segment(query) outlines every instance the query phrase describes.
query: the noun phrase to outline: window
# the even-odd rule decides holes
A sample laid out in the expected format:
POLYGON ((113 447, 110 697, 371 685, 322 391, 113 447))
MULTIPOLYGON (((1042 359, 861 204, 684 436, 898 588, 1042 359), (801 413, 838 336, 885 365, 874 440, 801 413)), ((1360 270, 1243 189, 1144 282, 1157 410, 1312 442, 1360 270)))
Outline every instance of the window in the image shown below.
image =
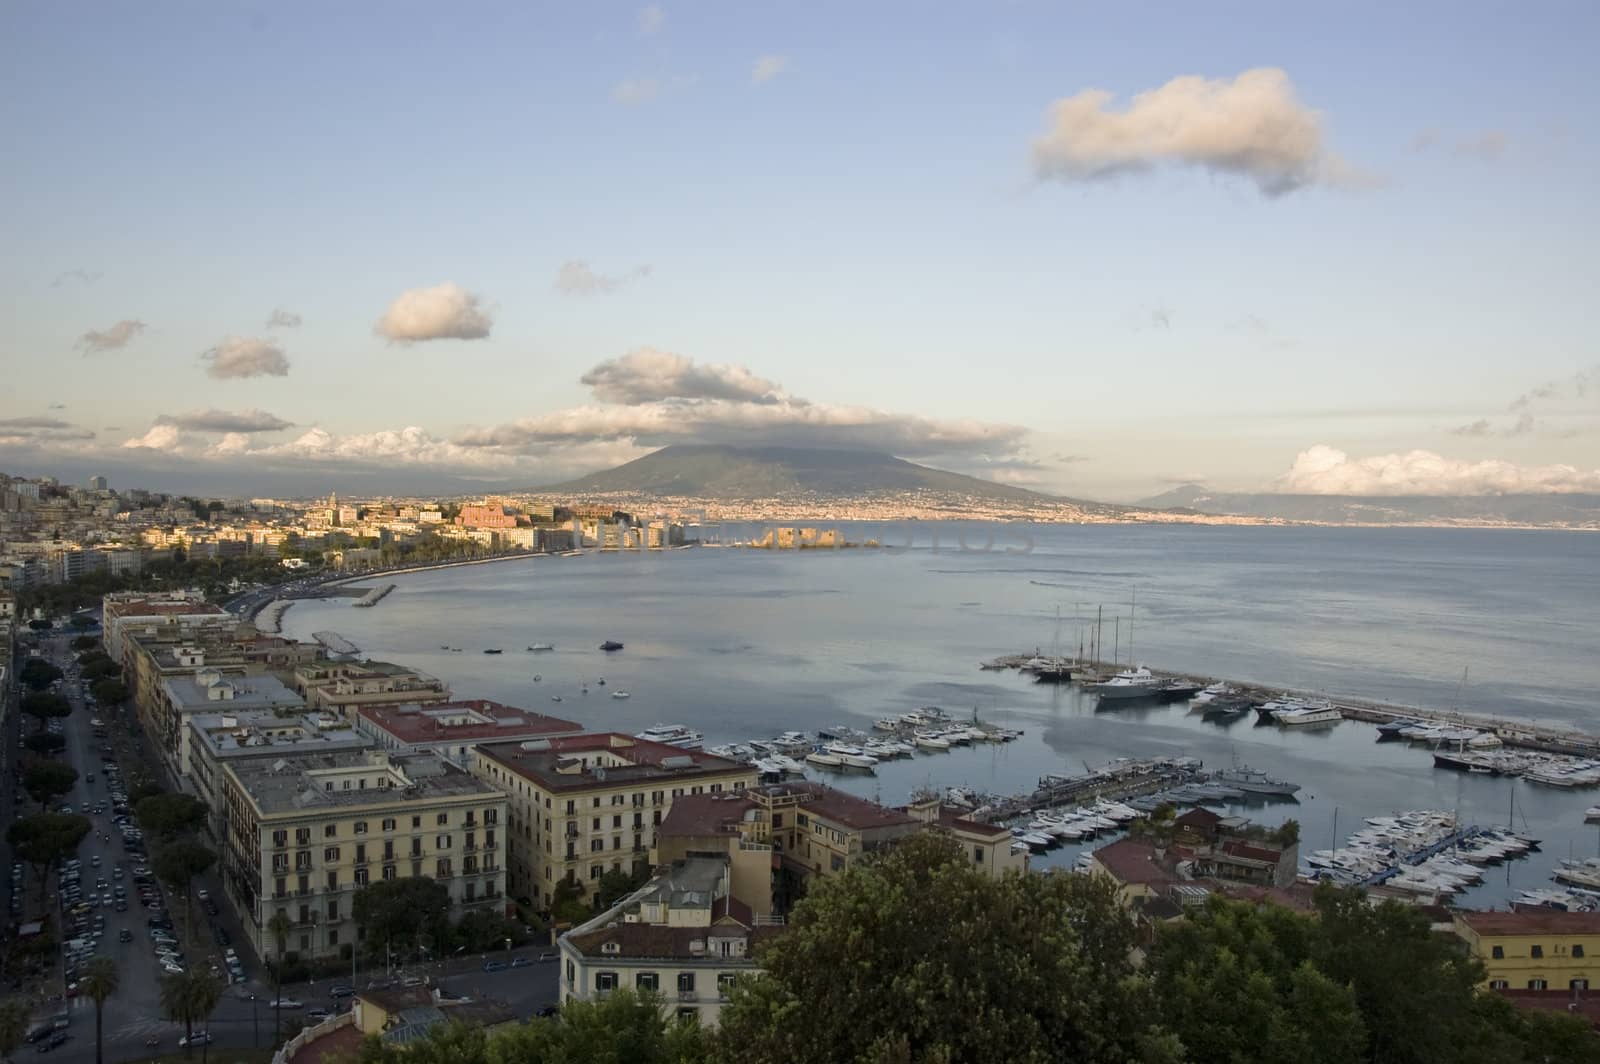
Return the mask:
POLYGON ((354 825, 354 833, 358 835, 366 834, 368 830, 368 825, 366 821, 357 821, 354 825))
POLYGON ((340 859, 340 848, 336 846, 334 847, 326 847, 324 851, 324 861, 330 863, 337 863, 340 859))
POLYGON ((604 866, 600 864, 596 864, 590 867, 590 876, 591 880, 598 880, 603 874, 604 870, 604 866))
POLYGON ((784 814, 780 813, 774 813, 771 819, 772 827, 775 829, 783 827, 784 818, 784 814))
POLYGON ((385 818, 382 822, 382 830, 386 832, 391 832, 396 830, 396 820, 393 818, 385 818))
POLYGON ((973 857, 975 864, 982 865, 985 858, 983 846, 974 846, 973 851, 973 857))
POLYGON ((310 893, 309 880, 309 876, 302 874, 297 877, 297 884, 298 892, 302 895, 307 895, 310 893))
POLYGON ((368 885, 369 879, 367 867, 358 867, 355 871, 355 883, 359 886, 364 886, 368 885))
POLYGON ((1547 982, 1543 979, 1530 979, 1526 987, 1530 990, 1545 990, 1547 987, 1547 982))
POLYGON ((618 984, 618 976, 616 972, 604 971, 596 972, 596 989, 600 991, 611 991, 616 989, 618 984))
POLYGON ((308 827, 296 828, 296 840, 297 844, 303 846, 309 844, 311 833, 308 827))
POLYGON ((338 875, 337 871, 329 871, 326 876, 326 889, 331 892, 339 890, 338 875))
POLYGON ((274 872, 282 872, 287 870, 288 866, 288 854, 274 854, 272 859, 274 872))
POLYGON ((693 993, 695 990, 695 973, 691 972, 680 972, 677 977, 677 990, 680 994, 687 993, 693 993))
POLYGON ((659 989, 659 978, 658 973, 652 972, 641 972, 636 974, 636 989, 655 991, 659 989))
POLYGON ((337 922, 339 919, 339 904, 337 899, 329 901, 327 907, 327 918, 329 922, 337 922))
POLYGON ((599 852, 604 850, 604 838, 595 838, 591 840, 591 852, 599 852))
POLYGON ((1530 956, 1535 959, 1539 959, 1543 957, 1543 953, 1542 946, 1535 944, 1530 947, 1530 956))
POLYGON ((1508 981, 1504 979, 1496 979, 1490 981, 1490 988, 1494 990, 1504 990, 1508 988, 1508 981))
POLYGON ((312 856, 309 850, 296 851, 295 858, 295 866, 297 870, 308 870, 312 864, 312 856))
POLYGON ((736 978, 735 973, 719 973, 717 977, 718 993, 725 997, 730 992, 736 978))
POLYGON ((1571 956, 1575 959, 1581 959, 1585 956, 1583 944, 1573 944, 1571 951, 1571 956))
POLYGON ((601 800, 599 796, 594 796, 592 799, 592 808, 598 808, 601 804, 601 800))
POLYGON ((279 830, 274 830, 272 834, 272 839, 274 847, 282 847, 287 845, 287 830, 279 830))
POLYGON ((698 1022, 698 1010, 692 1007, 679 1007, 676 1013, 679 1022, 698 1022))
POLYGON ((421 825, 421 815, 414 815, 411 819, 411 825, 413 829, 418 829, 421 825))
POLYGON ((570 984, 575 978, 575 962, 569 958, 566 962, 566 981, 570 984))
POLYGON ((440 826, 447 825, 449 821, 449 814, 446 812, 440 812, 436 818, 436 824, 440 826))
POLYGON ((384 845, 383 860, 391 862, 394 858, 394 848, 392 840, 385 840, 384 845))
POLYGON ((303 904, 299 906, 298 923, 303 924, 311 924, 311 918, 309 906, 303 904))
POLYGON ((451 877, 451 862, 447 859, 440 859, 436 861, 436 878, 444 879, 451 877))
POLYGON ((395 865, 391 864, 387 864, 382 867, 382 878, 386 881, 391 881, 397 878, 397 870, 395 865))
POLYGON ((591 830, 597 831, 601 829, 601 820, 598 816, 592 819, 592 826, 591 830))
POLYGON ((575 811, 575 800, 568 800, 566 803, 566 813, 571 816, 575 811))
POLYGON ((411 840, 411 856, 416 857, 421 856, 423 849, 423 842, 421 838, 413 837, 411 840))
POLYGON ((1504 950, 1502 946, 1497 945, 1492 947, 1491 953, 1492 955, 1492 959, 1504 959, 1504 950))
POLYGON ((1585 978, 1575 978, 1569 981, 1569 989, 1578 990, 1588 990, 1588 980, 1585 978))
POLYGON ((623 819, 621 815, 613 815, 613 829, 620 829, 623 823, 623 819))
POLYGON ((839 855, 835 854, 831 856, 831 871, 840 871, 844 869, 845 865, 845 859, 839 855))
POLYGON ((337 930, 329 930, 329 940, 328 944, 331 946, 337 946, 339 943, 339 935, 337 930))
POLYGON ((337 825, 333 824, 328 824, 324 826, 324 838, 333 838, 337 837, 337 825))
POLYGON ((796 822, 799 827, 803 828, 809 826, 809 819, 807 814, 797 813, 796 816, 796 822))

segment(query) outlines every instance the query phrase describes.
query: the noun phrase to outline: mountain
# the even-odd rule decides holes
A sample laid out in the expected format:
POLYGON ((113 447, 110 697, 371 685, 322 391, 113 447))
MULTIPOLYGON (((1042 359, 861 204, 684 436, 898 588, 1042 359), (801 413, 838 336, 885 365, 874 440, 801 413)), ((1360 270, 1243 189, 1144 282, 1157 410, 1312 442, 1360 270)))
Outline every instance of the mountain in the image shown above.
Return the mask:
POLYGON ((1423 524, 1504 525, 1600 528, 1600 494, 1516 494, 1469 496, 1351 496, 1213 492, 1200 485, 1186 484, 1140 502, 1141 506, 1216 515, 1234 515, 1258 518, 1336 524, 1423 524))
POLYGON ((722 445, 672 445, 620 466, 542 489, 553 493, 667 496, 725 500, 772 499, 782 497, 857 497, 923 492, 980 501, 1027 506, 1057 506, 1066 500, 1016 487, 923 466, 878 452, 785 447, 753 447, 722 445))

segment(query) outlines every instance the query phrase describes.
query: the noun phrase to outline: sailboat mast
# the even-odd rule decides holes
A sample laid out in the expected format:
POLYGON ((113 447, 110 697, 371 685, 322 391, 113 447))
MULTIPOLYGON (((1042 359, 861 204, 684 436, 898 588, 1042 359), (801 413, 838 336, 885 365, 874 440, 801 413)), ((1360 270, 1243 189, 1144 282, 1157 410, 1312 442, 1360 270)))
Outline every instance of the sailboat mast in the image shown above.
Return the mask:
POLYGON ((1136 585, 1131 587, 1130 606, 1129 667, 1133 667, 1137 664, 1134 649, 1134 618, 1136 610, 1136 585))
POLYGON ((1098 605, 1097 609, 1096 632, 1095 637, 1094 658, 1097 664, 1100 660, 1103 653, 1103 605, 1098 605))
POLYGON ((1114 665, 1120 665, 1120 616, 1114 619, 1114 649, 1112 661, 1114 665))

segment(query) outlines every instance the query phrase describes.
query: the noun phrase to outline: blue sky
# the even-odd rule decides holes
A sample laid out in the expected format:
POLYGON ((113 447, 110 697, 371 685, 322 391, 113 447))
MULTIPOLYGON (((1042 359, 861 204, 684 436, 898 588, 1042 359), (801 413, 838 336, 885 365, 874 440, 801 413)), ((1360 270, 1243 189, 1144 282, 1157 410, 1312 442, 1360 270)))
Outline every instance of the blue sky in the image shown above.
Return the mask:
MULTIPOLYGON (((1600 483, 1591 305, 1596 9, 1592 4, 1269 5, 883 4, 429 5, 11 3, 0 10, 0 119, 9 162, 0 171, 0 279, 12 295, 0 317, 0 467, 45 473, 103 464, 131 475, 194 472, 304 476, 309 491, 344 469, 406 470, 420 485, 445 472, 537 485, 687 438, 886 445, 911 458, 1071 493, 1130 499, 1185 478, 1235 488, 1591 488, 1600 483), (1236 101, 1213 148, 1168 150, 1145 139, 1106 176, 1041 174, 1033 153, 1058 101, 1100 88, 1102 126, 1065 128, 1059 142, 1077 167, 1095 130, 1122 130, 1133 97, 1189 75, 1224 85, 1262 68, 1282 71, 1291 112, 1316 116, 1298 188, 1273 196, 1236 151, 1278 150, 1236 101), (402 293, 451 285, 423 310, 479 314, 488 335, 395 343, 373 329, 402 293), (688 366, 740 367, 776 391, 716 397, 691 389, 688 366), (288 373, 218 378, 202 355, 234 338, 246 364, 270 347, 288 373), (610 403, 580 380, 599 365, 647 376, 655 390, 610 403), (217 416, 255 411, 293 427, 225 436, 217 416), (610 282, 577 293, 556 283, 568 262, 610 282), (301 318, 299 327, 264 327, 275 307, 301 318), (91 329, 125 343, 84 344, 91 329)), ((1216 118, 1163 110, 1155 124, 1216 118)), ((1160 126, 1171 142, 1209 134, 1160 126)))

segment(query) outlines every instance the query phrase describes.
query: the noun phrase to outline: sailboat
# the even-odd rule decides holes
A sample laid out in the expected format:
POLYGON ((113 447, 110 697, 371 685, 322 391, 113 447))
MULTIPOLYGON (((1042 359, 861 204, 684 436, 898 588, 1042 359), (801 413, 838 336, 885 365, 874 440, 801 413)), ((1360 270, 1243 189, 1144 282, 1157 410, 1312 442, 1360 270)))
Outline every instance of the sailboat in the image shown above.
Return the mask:
POLYGON ((1051 657, 1047 659, 1035 658, 1029 664, 1037 682, 1057 684, 1066 683, 1072 681, 1074 664, 1063 659, 1059 652, 1060 624, 1060 609, 1057 605, 1051 657))

